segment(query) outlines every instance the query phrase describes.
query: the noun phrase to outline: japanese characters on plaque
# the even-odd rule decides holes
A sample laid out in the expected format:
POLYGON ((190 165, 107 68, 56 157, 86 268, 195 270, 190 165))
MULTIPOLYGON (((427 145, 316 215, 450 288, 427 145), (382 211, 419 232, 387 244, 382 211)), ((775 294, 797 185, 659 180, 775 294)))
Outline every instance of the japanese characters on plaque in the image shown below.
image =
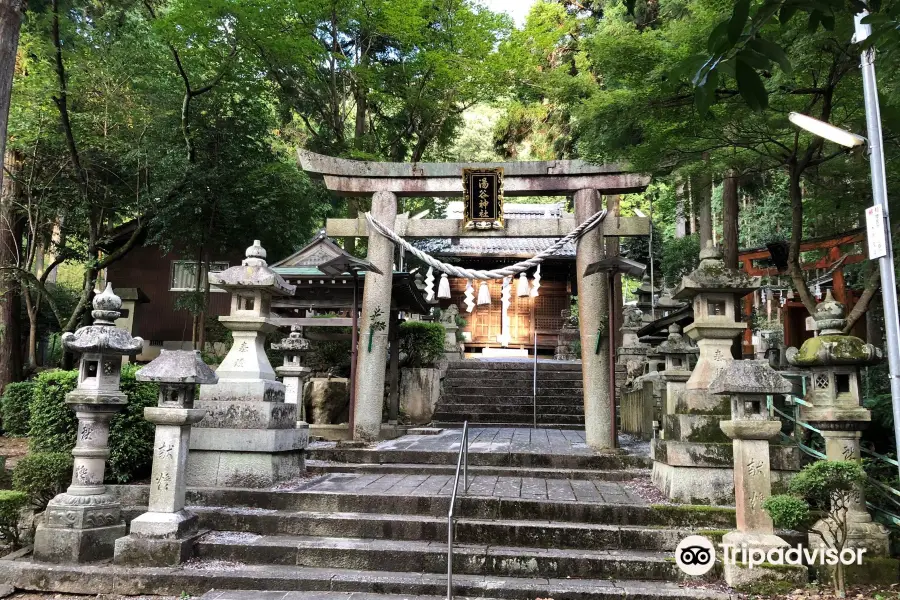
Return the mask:
POLYGON ((463 169, 464 207, 464 229, 500 229, 504 228, 503 209, 503 168, 467 169, 463 169))

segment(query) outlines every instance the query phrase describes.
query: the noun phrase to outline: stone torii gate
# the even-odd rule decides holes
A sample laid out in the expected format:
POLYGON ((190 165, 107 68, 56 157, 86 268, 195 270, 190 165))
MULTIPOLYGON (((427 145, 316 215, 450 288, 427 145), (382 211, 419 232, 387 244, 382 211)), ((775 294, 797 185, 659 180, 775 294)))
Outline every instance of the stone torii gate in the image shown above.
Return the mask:
MULTIPOLYGON (((399 163, 357 161, 319 155, 300 150, 298 154, 301 168, 312 177, 322 179, 329 190, 340 196, 372 196, 372 217, 404 238, 495 237, 563 237, 604 208, 601 196, 645 191, 650 176, 629 172, 619 165, 592 165, 579 160, 533 161, 498 163, 399 163), (574 196, 575 215, 561 218, 527 219, 506 218, 504 229, 465 230, 460 219, 410 219, 408 214, 397 214, 397 197, 458 197, 463 195, 463 168, 499 168, 504 169, 503 197, 528 196, 574 196)), ((607 277, 601 275, 585 276, 587 266, 605 257, 604 236, 640 236, 649 234, 649 221, 645 218, 610 215, 598 227, 588 232, 578 241, 576 259, 586 433, 587 444, 597 449, 615 448, 611 425, 614 414, 608 395, 608 336, 601 334, 602 323, 609 310, 607 277)), ((356 372, 359 382, 356 393, 354 439, 375 441, 380 433, 388 342, 387 333, 376 326, 389 313, 393 256, 392 242, 376 232, 370 236, 365 216, 354 219, 328 219, 325 232, 332 237, 369 237, 367 259, 384 274, 367 273, 361 310, 359 352, 356 372)))

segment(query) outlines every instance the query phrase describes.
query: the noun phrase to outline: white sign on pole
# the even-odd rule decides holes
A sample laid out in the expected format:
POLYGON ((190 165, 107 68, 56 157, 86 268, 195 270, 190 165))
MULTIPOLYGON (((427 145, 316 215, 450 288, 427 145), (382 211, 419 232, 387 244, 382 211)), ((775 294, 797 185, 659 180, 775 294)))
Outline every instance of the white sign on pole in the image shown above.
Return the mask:
POLYGON ((882 206, 880 205, 875 205, 866 209, 867 234, 869 259, 877 259, 886 256, 887 252, 886 247, 886 234, 882 206))

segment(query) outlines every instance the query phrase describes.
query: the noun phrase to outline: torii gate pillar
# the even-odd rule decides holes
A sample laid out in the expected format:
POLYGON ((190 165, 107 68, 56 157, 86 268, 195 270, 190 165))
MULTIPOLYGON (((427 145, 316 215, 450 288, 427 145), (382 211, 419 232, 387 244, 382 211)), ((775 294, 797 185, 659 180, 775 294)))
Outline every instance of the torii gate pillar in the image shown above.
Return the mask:
MULTIPOLYGON (((384 397, 385 371, 388 349, 388 336, 387 321, 390 315, 394 249, 393 242, 380 235, 370 235, 368 239, 367 260, 383 273, 366 272, 359 328, 356 374, 356 398, 354 408, 354 423, 353 440, 376 441, 380 433, 384 397), (372 326, 380 321, 385 327, 372 326)), ((373 195, 371 213, 375 219, 390 228, 394 228, 397 212, 397 197, 393 192, 379 191, 373 195)))
MULTIPOLYGON (((586 440, 588 445, 597 450, 613 449, 617 446, 613 431, 613 413, 609 396, 609 334, 603 330, 603 323, 609 312, 608 280, 604 274, 596 274, 585 277, 584 273, 590 264, 601 261, 605 257, 603 227, 598 227, 584 234, 577 243, 576 268, 578 292, 578 306, 581 350, 586 440)), ((604 208, 601 197, 596 189, 581 189, 574 194, 575 223, 579 225, 604 208)))

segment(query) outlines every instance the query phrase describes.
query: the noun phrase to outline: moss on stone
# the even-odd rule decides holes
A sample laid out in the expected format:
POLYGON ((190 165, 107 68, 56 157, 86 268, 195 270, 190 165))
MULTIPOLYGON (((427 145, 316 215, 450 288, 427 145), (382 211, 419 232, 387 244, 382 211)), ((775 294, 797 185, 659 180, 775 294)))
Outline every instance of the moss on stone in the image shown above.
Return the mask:
POLYGON ((837 335, 823 335, 806 340, 792 360, 795 365, 802 366, 813 366, 824 364, 819 354, 829 355, 831 364, 864 364, 870 359, 868 345, 859 338, 853 336, 837 335))

